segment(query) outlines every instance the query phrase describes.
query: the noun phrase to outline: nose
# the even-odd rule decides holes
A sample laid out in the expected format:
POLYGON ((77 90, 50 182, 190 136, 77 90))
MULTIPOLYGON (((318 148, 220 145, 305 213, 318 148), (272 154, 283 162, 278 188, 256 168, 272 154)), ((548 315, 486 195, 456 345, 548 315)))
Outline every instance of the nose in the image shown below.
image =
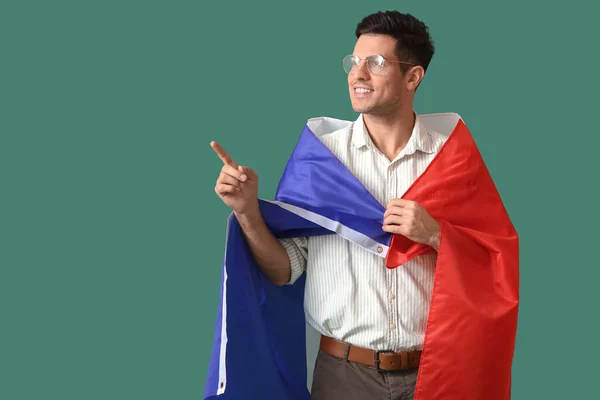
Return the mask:
POLYGON ((354 66, 350 73, 355 80, 369 80, 370 76, 368 70, 366 60, 360 60, 358 64, 359 65, 354 66))

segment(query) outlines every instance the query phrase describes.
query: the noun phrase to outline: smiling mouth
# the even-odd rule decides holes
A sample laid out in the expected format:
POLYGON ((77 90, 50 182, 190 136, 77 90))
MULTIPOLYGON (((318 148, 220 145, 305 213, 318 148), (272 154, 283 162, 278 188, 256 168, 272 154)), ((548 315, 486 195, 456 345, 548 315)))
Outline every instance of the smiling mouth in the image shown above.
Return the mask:
POLYGON ((367 94, 373 92, 373 90, 372 89, 360 88, 354 88, 354 92, 358 94, 367 94))

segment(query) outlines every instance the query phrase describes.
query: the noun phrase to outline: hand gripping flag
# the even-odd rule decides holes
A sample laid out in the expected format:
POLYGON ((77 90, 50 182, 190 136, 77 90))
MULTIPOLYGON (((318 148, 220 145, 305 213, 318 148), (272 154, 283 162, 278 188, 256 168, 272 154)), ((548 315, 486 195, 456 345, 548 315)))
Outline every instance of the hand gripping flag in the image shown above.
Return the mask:
MULTIPOLYGON (((518 237, 490 175, 465 124, 458 114, 448 113, 419 116, 427 128, 449 137, 425 171, 408 189, 402 198, 418 202, 440 223, 441 233, 433 289, 415 395, 415 400, 510 400, 512 362, 516 336, 519 295, 519 258, 518 237)), ((228 220, 220 300, 212 352, 205 391, 205 399, 284 400, 308 399, 305 324, 303 304, 305 277, 301 277, 294 285, 279 287, 272 284, 262 275, 247 246, 237 220, 232 214, 228 220)), ((392 235, 382 230, 384 207, 318 138, 323 134, 348 127, 352 122, 328 118, 316 118, 308 121, 287 164, 277 189, 275 200, 259 200, 262 215, 274 235, 279 238, 336 234, 371 252, 385 258, 387 268, 402 268, 402 264, 414 257, 435 250, 399 235, 392 235)))

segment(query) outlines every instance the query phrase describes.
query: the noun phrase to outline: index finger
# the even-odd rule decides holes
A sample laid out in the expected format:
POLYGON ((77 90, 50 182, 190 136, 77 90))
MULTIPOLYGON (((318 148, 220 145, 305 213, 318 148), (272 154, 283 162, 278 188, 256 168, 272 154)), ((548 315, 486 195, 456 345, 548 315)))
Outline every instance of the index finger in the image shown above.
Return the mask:
POLYGON ((396 199, 392 199, 387 205, 387 207, 395 206, 400 207, 409 207, 411 206, 413 202, 412 201, 400 198, 394 198, 396 199))
POLYGON ((218 143, 214 141, 213 140, 210 144, 213 149, 217 154, 224 164, 231 165, 235 168, 237 168, 238 164, 234 162, 227 152, 218 143))

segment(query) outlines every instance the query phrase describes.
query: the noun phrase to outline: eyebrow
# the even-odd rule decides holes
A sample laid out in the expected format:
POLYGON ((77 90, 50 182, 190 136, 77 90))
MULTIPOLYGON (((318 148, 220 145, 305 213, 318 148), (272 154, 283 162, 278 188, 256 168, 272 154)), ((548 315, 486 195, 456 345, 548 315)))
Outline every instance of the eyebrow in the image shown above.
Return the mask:
POLYGON ((376 53, 371 53, 363 57, 361 57, 357 54, 356 53, 352 53, 352 55, 357 56, 364 59, 365 58, 371 56, 377 56, 375 55, 381 56, 387 60, 391 60, 400 61, 397 57, 396 55, 388 56, 384 55, 386 54, 376 53))

